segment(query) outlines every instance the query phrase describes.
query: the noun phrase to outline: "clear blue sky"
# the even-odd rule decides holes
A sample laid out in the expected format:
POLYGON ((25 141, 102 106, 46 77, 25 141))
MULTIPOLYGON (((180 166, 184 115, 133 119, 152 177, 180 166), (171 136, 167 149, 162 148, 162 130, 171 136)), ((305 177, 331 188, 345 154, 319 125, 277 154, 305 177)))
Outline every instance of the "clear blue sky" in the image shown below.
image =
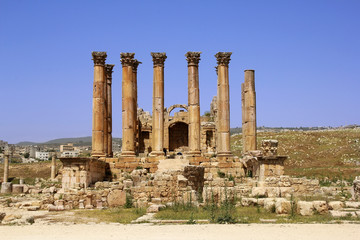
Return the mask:
POLYGON ((255 69, 257 100, 258 126, 336 126, 360 123, 359 102, 360 98, 360 1, 303 0, 225 1, 192 1, 188 0, 176 1, 96 1, 92 0, 76 1, 0 0, 0 102, 0 139, 14 143, 25 140, 41 142, 55 138, 86 136, 91 135, 93 70, 91 51, 108 51, 108 64, 115 64, 113 76, 113 136, 121 137, 121 75, 120 52, 136 52, 135 57, 144 63, 138 68, 138 86, 139 106, 148 111, 152 110, 152 66, 151 51, 166 52, 168 57, 165 63, 165 106, 187 102, 187 64, 184 55, 187 51, 203 51, 199 67, 201 108, 202 113, 208 110, 212 98, 216 93, 215 53, 219 51, 233 51, 230 67, 231 127, 241 126, 241 104, 240 91, 245 69, 255 69))

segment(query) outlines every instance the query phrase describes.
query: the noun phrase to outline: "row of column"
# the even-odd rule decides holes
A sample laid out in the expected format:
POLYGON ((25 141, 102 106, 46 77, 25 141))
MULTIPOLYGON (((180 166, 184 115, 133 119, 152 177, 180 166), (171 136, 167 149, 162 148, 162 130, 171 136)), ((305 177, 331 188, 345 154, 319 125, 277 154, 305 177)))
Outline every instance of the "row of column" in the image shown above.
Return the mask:
POLYGON ((92 138, 92 156, 97 157, 101 157, 112 156, 112 98, 111 94, 112 76, 112 72, 114 65, 110 64, 105 64, 106 59, 107 55, 106 52, 92 52, 92 55, 94 63, 94 74, 93 97, 93 105, 92 138))

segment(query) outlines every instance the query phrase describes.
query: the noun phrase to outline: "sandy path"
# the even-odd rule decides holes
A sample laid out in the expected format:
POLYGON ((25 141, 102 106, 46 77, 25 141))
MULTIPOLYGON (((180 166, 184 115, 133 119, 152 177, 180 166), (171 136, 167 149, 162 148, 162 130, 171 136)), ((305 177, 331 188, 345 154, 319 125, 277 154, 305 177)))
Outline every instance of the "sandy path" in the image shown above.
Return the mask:
POLYGON ((56 240, 61 239, 88 240, 129 239, 164 240, 190 239, 219 240, 235 239, 254 240, 270 239, 275 240, 305 240, 310 239, 315 240, 328 240, 337 239, 356 240, 360 239, 360 225, 356 224, 308 224, 290 225, 268 224, 234 225, 150 225, 143 224, 137 225, 103 224, 70 225, 68 226, 58 224, 48 225, 39 225, 35 224, 31 226, 0 226, 0 240, 17 240, 21 239, 32 240, 38 240, 47 239, 56 240))

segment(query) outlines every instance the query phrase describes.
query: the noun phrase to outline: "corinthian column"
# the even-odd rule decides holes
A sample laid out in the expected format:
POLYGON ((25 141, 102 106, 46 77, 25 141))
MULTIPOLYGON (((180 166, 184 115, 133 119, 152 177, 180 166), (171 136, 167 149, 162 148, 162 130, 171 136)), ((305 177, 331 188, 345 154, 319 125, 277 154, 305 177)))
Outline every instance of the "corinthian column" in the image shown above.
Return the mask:
POLYGON ((185 56, 188 62, 188 103, 189 125, 188 139, 189 143, 189 150, 188 155, 200 155, 200 110, 199 87, 199 77, 198 66, 201 52, 187 52, 185 56))
POLYGON ((122 141, 122 151, 121 155, 124 157, 131 157, 135 156, 135 144, 134 146, 135 138, 135 129, 134 122, 135 122, 134 118, 136 109, 135 105, 134 86, 133 71, 133 67, 134 57, 135 53, 121 53, 122 73, 122 134, 123 132, 122 141))
POLYGON ((255 81, 254 70, 245 70, 245 82, 242 84, 243 88, 243 112, 243 151, 245 153, 249 151, 257 150, 256 131, 256 102, 255 81))
POLYGON ((104 127, 104 118, 106 110, 105 99, 106 101, 105 90, 106 86, 105 73, 105 61, 107 56, 106 52, 92 52, 93 59, 94 63, 94 75, 93 98, 93 110, 92 143, 92 156, 97 157, 102 157, 106 156, 104 145, 104 131, 108 131, 104 127))
POLYGON ((165 53, 152 52, 151 55, 153 58, 154 69, 153 82, 153 106, 152 129, 152 149, 151 156, 157 156, 164 155, 163 149, 164 135, 164 62, 167 57, 165 53))
POLYGON ((113 156, 112 147, 112 92, 111 88, 112 84, 112 77, 113 67, 116 65, 110 64, 106 64, 105 66, 106 72, 107 86, 106 90, 107 90, 107 133, 107 155, 111 157, 113 156))
POLYGON ((214 56, 217 58, 218 70, 218 97, 217 101, 218 105, 218 139, 217 156, 231 156, 230 143, 230 115, 229 92, 229 80, 228 67, 230 60, 231 52, 219 52, 214 56))
POLYGON ((139 64, 141 64, 141 62, 135 59, 134 58, 132 68, 133 72, 132 74, 134 83, 133 87, 134 95, 134 104, 135 108, 134 115, 134 121, 135 139, 134 143, 136 155, 138 153, 139 139, 139 132, 137 114, 137 109, 138 105, 137 100, 137 69, 139 64))

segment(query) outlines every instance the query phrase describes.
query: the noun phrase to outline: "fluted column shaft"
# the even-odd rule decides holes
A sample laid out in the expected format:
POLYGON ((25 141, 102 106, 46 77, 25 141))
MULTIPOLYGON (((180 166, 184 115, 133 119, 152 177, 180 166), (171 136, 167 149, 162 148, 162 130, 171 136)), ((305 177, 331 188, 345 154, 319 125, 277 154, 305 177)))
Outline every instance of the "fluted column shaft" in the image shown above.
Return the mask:
POLYGON ((106 156, 104 145, 104 131, 107 131, 104 127, 104 119, 106 110, 105 101, 106 97, 105 96, 105 89, 106 85, 105 76, 105 61, 107 56, 106 52, 92 52, 94 63, 94 75, 93 98, 93 116, 92 123, 93 121, 92 128, 92 156, 97 157, 101 157, 106 156))
POLYGON ((218 156, 231 156, 230 141, 230 113, 229 90, 229 77, 228 66, 230 59, 231 53, 227 52, 220 52, 215 55, 217 59, 218 65, 218 139, 218 143, 217 152, 218 156))
POLYGON ((199 76, 198 65, 200 58, 201 52, 189 52, 185 55, 188 62, 188 103, 189 125, 188 139, 189 145, 189 150, 188 155, 201 155, 200 148, 200 109, 199 86, 199 76))
POLYGON ((8 182, 9 172, 9 153, 7 152, 5 152, 4 157, 4 175, 3 182, 8 182))
POLYGON ((54 180, 56 176, 56 153, 53 153, 52 155, 51 170, 51 180, 54 180))
POLYGON ((166 57, 166 53, 151 53, 153 60, 154 65, 153 86, 153 105, 152 128, 152 149, 151 156, 157 156, 164 155, 163 149, 164 139, 164 64, 166 57))
POLYGON ((121 53, 122 73, 122 129, 123 133, 122 140, 122 151, 121 155, 124 157, 128 157, 135 156, 135 146, 134 144, 135 140, 134 111, 136 111, 135 104, 134 88, 133 69, 134 53, 121 53))
POLYGON ((112 145, 112 88, 111 90, 112 84, 112 77, 113 67, 116 65, 110 64, 106 64, 105 69, 106 67, 107 86, 106 91, 107 89, 107 128, 108 132, 107 137, 107 155, 111 157, 113 156, 112 145))
POLYGON ((256 103, 255 80, 255 75, 254 70, 245 70, 244 72, 245 78, 245 82, 242 84, 243 88, 243 93, 244 97, 242 107, 243 105, 243 131, 242 129, 243 135, 243 152, 245 153, 249 151, 257 150, 257 142, 256 137, 257 139, 256 126, 256 103))

